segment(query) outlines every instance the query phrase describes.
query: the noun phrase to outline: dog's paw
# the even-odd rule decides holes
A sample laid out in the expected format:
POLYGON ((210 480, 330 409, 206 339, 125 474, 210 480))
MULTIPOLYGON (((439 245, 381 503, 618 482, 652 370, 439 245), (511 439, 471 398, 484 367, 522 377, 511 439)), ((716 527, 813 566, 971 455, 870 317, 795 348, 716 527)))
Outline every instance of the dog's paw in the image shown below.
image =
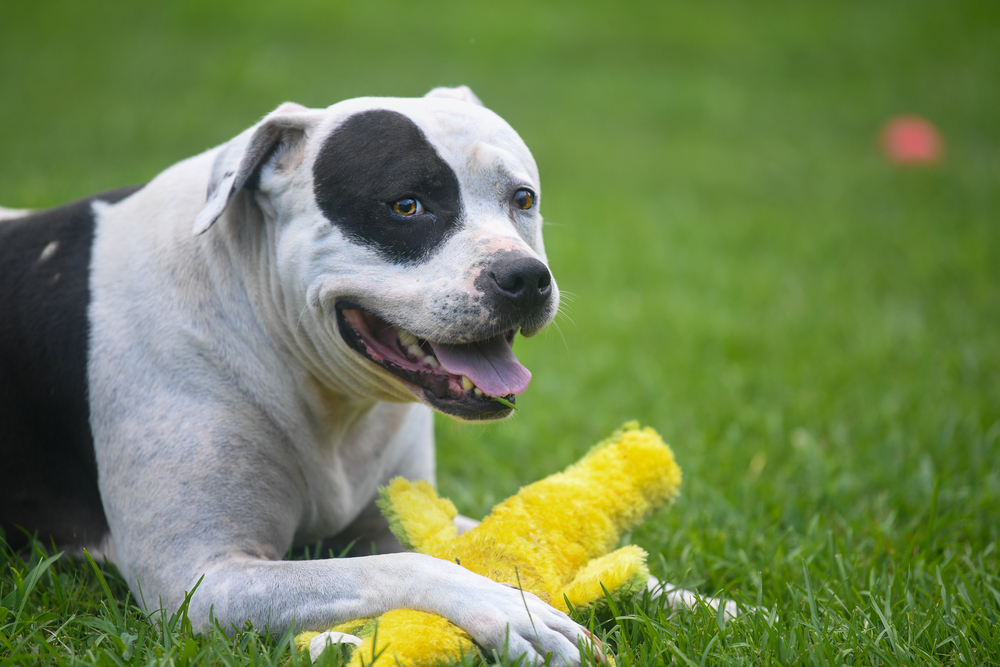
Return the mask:
POLYGON ((651 597, 660 598, 665 606, 676 608, 683 608, 694 609, 702 605, 707 606, 714 611, 718 611, 721 605, 726 620, 732 620, 745 612, 737 605, 735 601, 701 595, 692 591, 666 584, 651 576, 647 584, 651 597))
POLYGON ((592 655, 595 662, 605 662, 599 641, 584 628, 573 621, 564 613, 544 602, 535 595, 505 584, 499 584, 473 574, 482 581, 473 585, 468 595, 448 617, 463 629, 489 653, 514 659, 524 655, 525 664, 539 665, 551 654, 550 665, 573 667, 581 663, 581 648, 592 655))
POLYGON ((333 644, 345 644, 358 645, 363 642, 358 636, 339 632, 329 631, 318 634, 310 642, 309 651, 311 660, 315 662, 328 645, 333 644))

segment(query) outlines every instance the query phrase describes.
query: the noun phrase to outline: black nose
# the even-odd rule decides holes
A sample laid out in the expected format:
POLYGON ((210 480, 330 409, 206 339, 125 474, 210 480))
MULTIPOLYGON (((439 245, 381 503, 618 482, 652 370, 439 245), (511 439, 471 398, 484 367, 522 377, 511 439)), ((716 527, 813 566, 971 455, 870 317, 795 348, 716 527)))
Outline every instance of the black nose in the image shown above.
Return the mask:
POLYGON ((528 313, 545 303, 551 294, 551 275, 547 267, 540 261, 532 257, 507 257, 497 260, 489 269, 489 274, 493 280, 492 288, 499 296, 524 313, 528 313))

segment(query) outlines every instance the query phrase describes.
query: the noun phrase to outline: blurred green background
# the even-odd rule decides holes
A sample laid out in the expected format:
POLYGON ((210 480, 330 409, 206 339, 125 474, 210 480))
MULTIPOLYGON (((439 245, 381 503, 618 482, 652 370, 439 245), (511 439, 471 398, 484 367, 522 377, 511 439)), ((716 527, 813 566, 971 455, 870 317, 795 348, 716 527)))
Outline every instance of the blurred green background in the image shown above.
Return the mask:
POLYGON ((683 495, 673 510, 636 533, 637 540, 711 590, 761 581, 776 548, 794 549, 817 522, 840 534, 878 534, 891 542, 925 522, 938 483, 937 517, 953 544, 987 554, 1000 529, 1000 192, 1000 12, 994 2, 517 2, 344 3, 292 0, 281 2, 3 2, 0 9, 0 205, 39 208, 149 178, 174 162, 231 138, 286 99, 317 107, 361 95, 417 96, 436 86, 466 84, 522 134, 541 167, 549 260, 566 300, 557 327, 514 348, 535 377, 513 420, 484 428, 440 420, 440 484, 463 511, 476 515, 526 483, 566 465, 627 418, 653 425, 671 442, 686 475, 683 495), (884 122, 900 112, 921 114, 937 125, 947 143, 944 161, 933 167, 896 168, 881 156, 876 139, 884 122))

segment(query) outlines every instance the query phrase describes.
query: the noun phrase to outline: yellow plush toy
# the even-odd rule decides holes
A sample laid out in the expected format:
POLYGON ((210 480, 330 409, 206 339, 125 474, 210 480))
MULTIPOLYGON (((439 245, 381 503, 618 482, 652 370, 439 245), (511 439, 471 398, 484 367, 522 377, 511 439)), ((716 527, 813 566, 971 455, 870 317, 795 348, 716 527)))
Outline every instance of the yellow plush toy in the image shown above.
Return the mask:
MULTIPOLYGON (((475 528, 459 536, 452 521, 457 512, 451 501, 438 497, 430 483, 395 479, 383 491, 379 504, 397 538, 407 549, 450 560, 491 579, 523 588, 559 609, 586 608, 604 601, 604 589, 617 598, 643 589, 649 576, 645 551, 634 545, 613 550, 624 534, 677 495, 682 476, 671 451, 655 431, 630 422, 567 469, 530 485, 500 504, 475 528)), ((439 616, 412 610, 395 610, 376 618, 357 619, 330 629, 333 633, 349 633, 363 638, 352 654, 350 667, 399 665, 403 667, 427 667, 456 661, 477 651, 469 635, 439 616)), ((300 650, 322 651, 327 635, 305 631, 295 638, 300 650)))

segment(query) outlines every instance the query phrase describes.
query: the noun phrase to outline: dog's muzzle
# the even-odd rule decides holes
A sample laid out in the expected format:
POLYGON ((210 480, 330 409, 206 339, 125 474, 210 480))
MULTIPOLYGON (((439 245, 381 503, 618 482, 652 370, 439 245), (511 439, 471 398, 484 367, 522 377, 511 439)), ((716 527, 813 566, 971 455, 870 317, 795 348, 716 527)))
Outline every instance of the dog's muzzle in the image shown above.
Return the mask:
POLYGON ((419 396, 441 411, 464 419, 479 420, 501 418, 510 413, 515 397, 525 391, 532 375, 517 359, 511 348, 518 328, 531 335, 547 322, 553 290, 551 274, 543 262, 527 255, 509 253, 495 260, 482 271, 474 284, 483 296, 480 306, 489 312, 493 333, 467 342, 430 340, 420 337, 393 323, 388 316, 372 312, 348 301, 338 302, 336 311, 340 333, 348 345, 364 357, 401 379, 419 396))

